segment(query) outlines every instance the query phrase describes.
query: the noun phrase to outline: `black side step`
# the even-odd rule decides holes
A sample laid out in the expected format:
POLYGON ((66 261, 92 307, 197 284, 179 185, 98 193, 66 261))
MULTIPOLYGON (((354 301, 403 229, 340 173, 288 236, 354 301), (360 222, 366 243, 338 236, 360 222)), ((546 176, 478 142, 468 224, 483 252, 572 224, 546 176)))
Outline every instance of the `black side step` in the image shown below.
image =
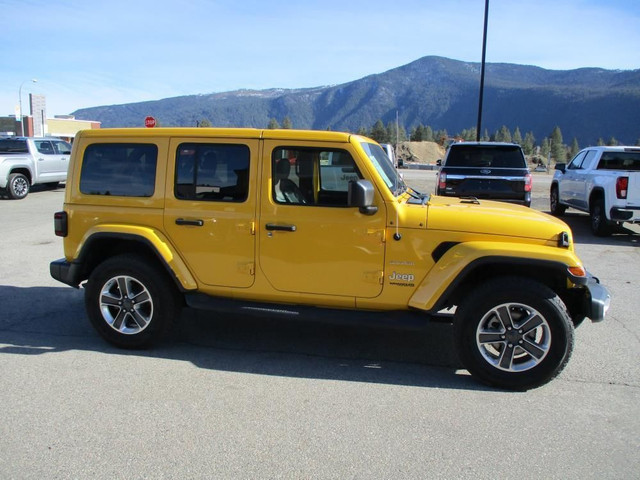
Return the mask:
POLYGON ((185 299, 188 306, 197 309, 208 310, 232 314, 237 314, 308 321, 314 321, 332 324, 368 326, 382 326, 412 329, 423 329, 431 319, 428 313, 416 310, 400 311, 380 311, 337 309, 325 308, 302 305, 289 305, 242 301, 219 297, 214 297, 199 293, 185 294, 185 299))

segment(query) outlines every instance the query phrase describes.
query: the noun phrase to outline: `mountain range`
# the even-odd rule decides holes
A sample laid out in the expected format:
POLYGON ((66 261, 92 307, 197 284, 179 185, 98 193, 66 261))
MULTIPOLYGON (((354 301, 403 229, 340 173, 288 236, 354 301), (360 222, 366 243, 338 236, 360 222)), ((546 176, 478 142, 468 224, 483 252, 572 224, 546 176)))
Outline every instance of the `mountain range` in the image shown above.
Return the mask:
MULTIPOLYGON (((481 64, 466 62, 435 56, 428 56, 394 69, 340 85, 295 89, 242 90, 228 92, 183 96, 144 102, 86 108, 73 112, 76 118, 101 121, 103 127, 122 127, 143 126, 145 116, 154 116, 161 126, 194 126, 206 119, 215 127, 266 127, 271 117, 281 121, 288 116, 294 128, 356 131, 362 127, 370 129, 379 118, 385 124, 396 121, 396 111, 400 123, 408 131, 420 124, 453 134, 476 126, 481 64)), ((538 141, 550 135, 555 126, 560 127, 565 142, 570 143, 574 137, 584 146, 614 137, 621 143, 634 144, 640 137, 640 70, 609 70, 598 68, 583 68, 571 70, 549 70, 534 66, 500 63, 486 63, 482 129, 492 133, 505 125, 512 131, 518 126, 522 134, 532 132, 538 141)))

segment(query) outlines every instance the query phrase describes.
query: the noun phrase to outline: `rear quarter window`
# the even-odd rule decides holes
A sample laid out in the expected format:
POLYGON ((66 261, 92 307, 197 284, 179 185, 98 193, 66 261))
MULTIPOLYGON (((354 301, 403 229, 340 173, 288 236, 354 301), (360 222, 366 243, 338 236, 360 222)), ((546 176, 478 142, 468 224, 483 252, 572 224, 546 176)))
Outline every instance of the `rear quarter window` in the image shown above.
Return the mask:
POLYGON ((526 163, 524 157, 520 148, 516 146, 512 147, 470 146, 457 146, 450 149, 445 162, 445 166, 454 167, 496 168, 526 168, 526 163))
POLYGON ((110 144, 93 144, 87 147, 84 153, 80 179, 80 190, 83 194, 93 195, 136 197, 150 197, 154 194, 158 151, 157 146, 152 144, 110 144))

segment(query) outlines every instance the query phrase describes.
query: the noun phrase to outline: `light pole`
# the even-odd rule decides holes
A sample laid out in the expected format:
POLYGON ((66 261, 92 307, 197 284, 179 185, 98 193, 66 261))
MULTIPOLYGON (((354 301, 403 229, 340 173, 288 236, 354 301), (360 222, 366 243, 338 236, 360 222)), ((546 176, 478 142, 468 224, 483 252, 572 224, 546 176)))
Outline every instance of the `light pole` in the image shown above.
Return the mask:
MULTIPOLYGON (((23 116, 24 118, 22 107, 22 99, 21 92, 23 85, 28 82, 27 81, 23 82, 22 82, 19 88, 19 104, 20 114, 21 132, 21 136, 24 136, 24 127, 23 116)), ((37 79, 32 79, 31 82, 36 83, 37 83, 37 79)))
POLYGON ((476 141, 480 141, 481 134, 483 101, 484 90, 485 68, 486 49, 487 31, 488 20, 489 6, 489 0, 485 0, 484 24, 483 39, 482 57, 480 86, 479 97, 478 118, 477 123, 476 141))

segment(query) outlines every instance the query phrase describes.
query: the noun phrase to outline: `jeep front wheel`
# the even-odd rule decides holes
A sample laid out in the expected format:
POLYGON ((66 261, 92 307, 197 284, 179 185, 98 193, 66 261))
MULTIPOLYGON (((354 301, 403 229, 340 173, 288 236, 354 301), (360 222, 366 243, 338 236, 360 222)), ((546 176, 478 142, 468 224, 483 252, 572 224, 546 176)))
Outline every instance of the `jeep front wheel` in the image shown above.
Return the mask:
POLYGON ((510 277, 492 280, 474 290, 459 307, 454 320, 454 331, 459 355, 465 368, 480 381, 495 387, 516 390, 524 390, 545 384, 559 374, 569 360, 573 347, 573 326, 564 303, 550 288, 538 282, 523 278, 510 277))
POLYGON ((136 255, 120 255, 109 259, 97 266, 90 276, 85 288, 85 305, 90 321, 99 334, 109 342, 121 348, 145 348, 156 342, 162 337, 178 314, 177 292, 165 274, 136 255))

